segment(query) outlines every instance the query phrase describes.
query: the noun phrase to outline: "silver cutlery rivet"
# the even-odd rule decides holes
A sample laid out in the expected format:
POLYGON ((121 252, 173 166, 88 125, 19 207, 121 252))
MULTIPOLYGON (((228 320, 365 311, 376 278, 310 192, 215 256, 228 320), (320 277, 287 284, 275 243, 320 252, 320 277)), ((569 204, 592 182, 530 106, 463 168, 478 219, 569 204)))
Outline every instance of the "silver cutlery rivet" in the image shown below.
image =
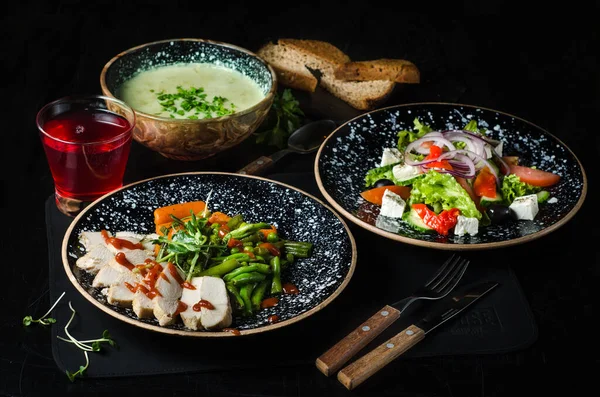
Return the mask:
POLYGON ((407 330, 406 332, 407 336, 408 334, 409 336, 414 334, 415 333, 411 330, 407 330))
POLYGON ((385 345, 387 346, 386 347, 390 349, 394 347, 394 344, 393 343, 389 343, 385 345))
POLYGON ((389 312, 387 311, 382 311, 381 313, 382 317, 383 315, 384 317, 389 315, 389 312))
POLYGON ((364 330, 365 332, 370 330, 370 327, 368 326, 363 326, 362 328, 363 332, 364 330))

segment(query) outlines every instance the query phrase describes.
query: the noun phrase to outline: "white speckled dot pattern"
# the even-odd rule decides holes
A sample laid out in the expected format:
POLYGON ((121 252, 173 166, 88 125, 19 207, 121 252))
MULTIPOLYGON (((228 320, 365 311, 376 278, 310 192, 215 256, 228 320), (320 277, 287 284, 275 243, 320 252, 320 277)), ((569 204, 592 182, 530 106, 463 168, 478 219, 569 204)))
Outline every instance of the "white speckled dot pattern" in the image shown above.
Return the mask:
MULTIPOLYGON (((80 285, 97 300, 118 312, 136 320, 157 325, 155 320, 139 320, 133 311, 109 305, 100 290, 91 287, 92 277, 76 268, 75 262, 84 252, 76 237, 83 231, 97 231, 105 229, 111 232, 128 231, 143 233, 154 233, 153 211, 157 207, 194 200, 206 200, 210 191, 209 210, 220 211, 231 215, 242 214, 247 222, 265 221, 276 226, 281 236, 291 240, 312 242, 314 246, 312 256, 306 259, 300 258, 282 272, 282 281, 292 283, 298 287, 299 294, 282 295, 278 306, 265 309, 248 318, 236 317, 232 326, 240 330, 251 329, 269 325, 267 318, 276 313, 282 322, 306 312, 320 304, 338 290, 352 267, 353 259, 353 243, 344 225, 332 211, 317 201, 301 192, 271 181, 230 174, 207 174, 200 173, 167 176, 128 186, 94 204, 77 222, 68 238, 67 252, 71 268, 80 285)), ((179 322, 169 328, 186 330, 179 322)))
POLYGON ((580 165, 573 153, 551 134, 525 120, 494 110, 462 105, 432 103, 389 107, 360 116, 341 126, 325 143, 318 158, 318 169, 324 191, 343 209, 357 219, 383 230, 414 240, 431 243, 473 245, 503 242, 535 234, 560 221, 574 210, 582 197, 585 178, 580 165), (513 221, 481 228, 476 236, 455 236, 451 234, 445 237, 436 233, 420 233, 411 228, 404 222, 389 218, 378 217, 379 207, 366 202, 359 194, 365 189, 364 178, 368 170, 379 166, 383 148, 396 146, 398 132, 404 129, 414 129, 413 121, 416 117, 436 130, 463 128, 470 120, 476 119, 480 128, 486 128, 491 138, 503 141, 503 155, 519 155, 521 165, 532 166, 559 174, 562 181, 549 189, 551 201, 540 205, 540 212, 534 221, 513 221))
POLYGON ((220 45, 206 41, 187 40, 177 41, 170 41, 158 42, 132 52, 115 60, 115 61, 107 71, 106 80, 108 88, 113 94, 118 92, 119 87, 127 80, 139 73, 152 68, 181 63, 208 63, 233 69, 247 76, 257 83, 265 95, 270 91, 272 84, 271 74, 263 62, 247 53, 225 45, 220 45))

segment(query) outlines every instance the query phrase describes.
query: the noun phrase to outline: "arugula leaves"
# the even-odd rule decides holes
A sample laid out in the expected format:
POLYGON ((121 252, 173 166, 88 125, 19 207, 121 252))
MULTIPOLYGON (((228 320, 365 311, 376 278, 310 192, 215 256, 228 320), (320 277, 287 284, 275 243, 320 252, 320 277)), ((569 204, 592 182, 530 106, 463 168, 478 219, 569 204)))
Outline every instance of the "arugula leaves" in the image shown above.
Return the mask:
POLYGON ((259 127, 255 133, 256 143, 260 143, 276 147, 280 149, 287 147, 287 139, 293 132, 301 126, 305 115, 299 105, 299 101, 293 95, 291 89, 287 88, 281 93, 276 93, 272 107, 264 122, 259 127))

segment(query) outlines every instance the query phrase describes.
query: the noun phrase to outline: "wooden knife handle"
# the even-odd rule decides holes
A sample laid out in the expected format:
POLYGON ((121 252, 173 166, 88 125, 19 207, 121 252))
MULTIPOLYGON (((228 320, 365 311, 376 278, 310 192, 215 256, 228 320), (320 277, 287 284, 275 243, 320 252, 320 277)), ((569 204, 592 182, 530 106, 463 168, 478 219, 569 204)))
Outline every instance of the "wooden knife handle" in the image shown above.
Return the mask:
POLYGON ((238 173, 242 174, 255 175, 260 175, 271 166, 274 161, 269 157, 265 156, 261 156, 238 171, 238 173))
POLYGON ((337 343, 321 356, 316 359, 316 367, 323 373, 328 376, 340 369, 347 361, 377 336, 382 332, 400 316, 400 311, 390 306, 385 306, 379 311, 337 343))
POLYGON ((343 369, 339 372, 337 378, 347 389, 352 390, 378 371, 425 338, 425 332, 415 325, 411 325, 370 352, 343 369))

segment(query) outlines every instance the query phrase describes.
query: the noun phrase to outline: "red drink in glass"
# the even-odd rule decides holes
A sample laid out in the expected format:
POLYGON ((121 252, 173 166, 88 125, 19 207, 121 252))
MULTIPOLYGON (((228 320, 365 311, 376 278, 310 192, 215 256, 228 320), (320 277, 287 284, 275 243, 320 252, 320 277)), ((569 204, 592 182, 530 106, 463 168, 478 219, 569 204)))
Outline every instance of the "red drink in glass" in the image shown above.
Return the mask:
POLYGON ((132 130, 135 122, 134 111, 119 101, 106 105, 107 101, 116 100, 96 96, 88 98, 66 98, 54 102, 41 109, 37 119, 41 139, 55 184, 55 192, 58 208, 72 216, 81 209, 82 205, 122 186, 132 138, 132 130))

